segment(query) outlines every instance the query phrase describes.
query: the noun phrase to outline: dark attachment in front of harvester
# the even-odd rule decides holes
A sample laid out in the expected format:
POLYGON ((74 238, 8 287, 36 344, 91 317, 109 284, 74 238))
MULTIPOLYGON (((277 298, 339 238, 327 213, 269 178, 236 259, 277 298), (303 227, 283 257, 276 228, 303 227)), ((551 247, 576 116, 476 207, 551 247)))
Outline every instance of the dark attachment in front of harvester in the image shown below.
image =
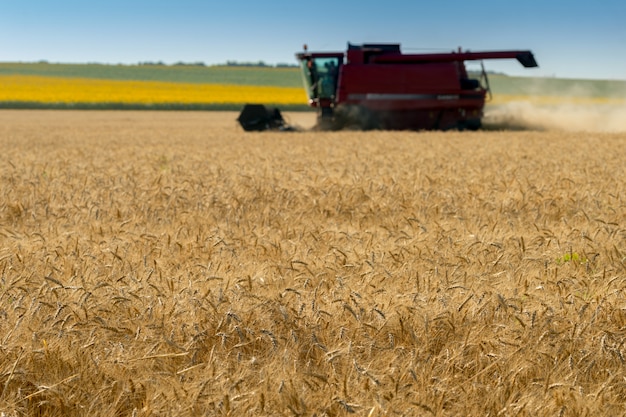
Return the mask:
POLYGON ((295 130, 293 127, 287 124, 278 108, 269 107, 259 104, 246 104, 240 114, 237 120, 245 131, 263 131, 267 130, 280 131, 291 131, 295 130))

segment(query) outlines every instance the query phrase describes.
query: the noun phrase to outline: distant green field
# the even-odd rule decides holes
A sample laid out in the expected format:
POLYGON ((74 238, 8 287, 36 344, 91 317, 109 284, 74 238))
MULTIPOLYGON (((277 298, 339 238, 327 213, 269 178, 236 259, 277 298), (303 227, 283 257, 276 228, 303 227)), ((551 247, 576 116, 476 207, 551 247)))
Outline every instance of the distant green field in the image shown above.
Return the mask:
POLYGON ((261 86, 292 87, 301 87, 302 83, 299 68, 247 67, 211 66, 204 67, 200 66, 183 65, 177 66, 155 65, 114 65, 92 64, 62 64, 40 63, 0 63, 0 75, 24 75, 111 80, 153 81, 207 84, 227 84, 261 86))
POLYGON ((490 75, 489 80, 491 88, 494 94, 502 94, 520 96, 545 96, 568 97, 609 98, 622 99, 626 99, 626 81, 604 80, 584 80, 551 78, 515 77, 503 75, 490 75))

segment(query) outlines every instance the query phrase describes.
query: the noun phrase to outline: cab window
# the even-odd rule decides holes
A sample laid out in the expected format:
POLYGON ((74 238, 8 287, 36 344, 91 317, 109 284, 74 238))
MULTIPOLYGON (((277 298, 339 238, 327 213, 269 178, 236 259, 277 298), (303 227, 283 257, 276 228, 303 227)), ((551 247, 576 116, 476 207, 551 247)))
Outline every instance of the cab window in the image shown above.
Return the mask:
POLYGON ((301 61, 301 67, 303 72, 305 85, 310 99, 334 99, 336 93, 339 62, 339 58, 309 58, 301 61))

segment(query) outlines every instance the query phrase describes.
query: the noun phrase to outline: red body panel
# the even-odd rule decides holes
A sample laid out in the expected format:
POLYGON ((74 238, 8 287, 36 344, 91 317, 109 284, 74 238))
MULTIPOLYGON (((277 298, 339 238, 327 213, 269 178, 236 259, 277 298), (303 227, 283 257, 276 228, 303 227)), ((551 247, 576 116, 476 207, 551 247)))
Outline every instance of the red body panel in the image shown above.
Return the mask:
POLYGON ((395 64, 385 65, 351 64, 342 66, 339 75, 336 104, 344 104, 362 106, 374 112, 381 128, 392 129, 432 129, 457 127, 460 121, 480 118, 485 100, 485 90, 462 91, 460 84, 461 75, 457 63, 453 62, 439 63, 435 62, 421 65, 403 65, 395 64))

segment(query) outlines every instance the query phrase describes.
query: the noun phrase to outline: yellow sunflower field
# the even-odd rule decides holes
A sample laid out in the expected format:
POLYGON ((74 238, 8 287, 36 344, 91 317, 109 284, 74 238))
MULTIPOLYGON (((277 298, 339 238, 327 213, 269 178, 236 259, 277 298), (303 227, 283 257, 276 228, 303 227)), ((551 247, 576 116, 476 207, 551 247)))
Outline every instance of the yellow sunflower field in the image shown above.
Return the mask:
POLYGON ((80 103, 162 104, 166 103, 185 104, 235 104, 249 102, 258 102, 280 104, 306 104, 306 96, 302 88, 267 86, 187 83, 155 81, 111 80, 100 79, 55 77, 31 75, 2 75, 0 79, 0 102, 80 103))

